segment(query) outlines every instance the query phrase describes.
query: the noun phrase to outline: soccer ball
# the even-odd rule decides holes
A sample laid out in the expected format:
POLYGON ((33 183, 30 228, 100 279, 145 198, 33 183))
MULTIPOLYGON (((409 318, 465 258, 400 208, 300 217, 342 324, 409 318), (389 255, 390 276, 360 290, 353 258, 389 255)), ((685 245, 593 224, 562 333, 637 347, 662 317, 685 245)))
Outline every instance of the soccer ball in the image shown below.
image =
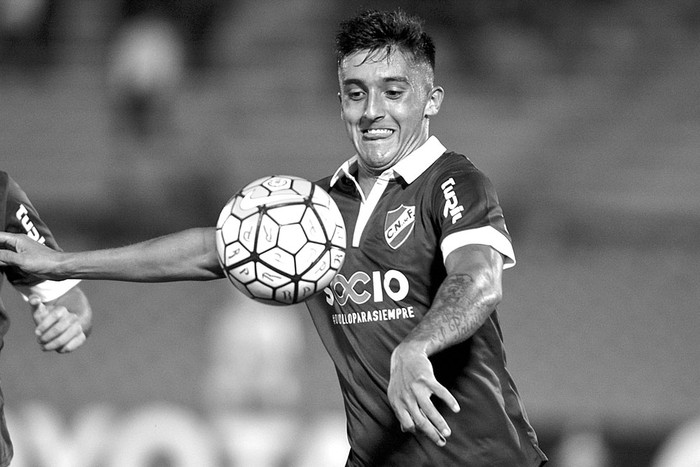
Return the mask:
POLYGON ((301 302, 328 286, 342 265, 345 257, 346 233, 342 217, 335 203, 327 192, 308 180, 292 176, 269 176, 257 180, 247 185, 231 198, 222 210, 217 223, 216 236, 217 255, 222 268, 231 282, 247 296, 262 302, 275 305, 286 305, 301 302))

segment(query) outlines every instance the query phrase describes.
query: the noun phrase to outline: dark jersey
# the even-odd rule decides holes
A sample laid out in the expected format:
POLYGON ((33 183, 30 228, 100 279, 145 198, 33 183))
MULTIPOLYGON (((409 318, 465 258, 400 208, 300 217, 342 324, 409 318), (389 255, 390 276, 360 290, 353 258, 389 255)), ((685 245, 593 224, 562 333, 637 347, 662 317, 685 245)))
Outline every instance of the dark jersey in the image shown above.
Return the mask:
MULTIPOLYGON (((11 179, 7 173, 0 171, 0 227, 5 232, 25 234, 37 241, 58 250, 57 245, 50 231, 42 221, 26 195, 15 181, 11 179)), ((15 268, 0 268, 0 288, 6 276, 10 283, 24 295, 37 294, 45 301, 52 300, 59 297, 77 283, 77 281, 41 281, 26 275, 15 268)), ((0 466, 8 466, 12 455, 12 449, 3 413, 4 401, 0 391, 0 466)), ((0 299, 0 350, 3 345, 3 338, 9 327, 9 319, 3 304, 0 299)))
POLYGON ((547 459, 540 450, 515 386, 506 368, 502 336, 496 311, 470 339, 431 357, 437 380, 455 396, 461 407, 460 413, 455 414, 438 401, 436 405, 453 431, 445 446, 440 448, 426 437, 402 432, 387 398, 391 352, 420 321, 428 310, 446 274, 444 259, 455 249, 468 244, 490 245, 504 256, 506 268, 515 265, 515 258, 501 208, 491 183, 466 157, 448 151, 434 138, 382 175, 365 200, 356 179, 356 158, 349 160, 333 176, 318 182, 336 201, 345 221, 349 243, 344 264, 329 288, 307 302, 313 321, 336 367, 344 400, 350 447, 348 466, 429 466, 462 465, 473 467, 538 466, 547 459))

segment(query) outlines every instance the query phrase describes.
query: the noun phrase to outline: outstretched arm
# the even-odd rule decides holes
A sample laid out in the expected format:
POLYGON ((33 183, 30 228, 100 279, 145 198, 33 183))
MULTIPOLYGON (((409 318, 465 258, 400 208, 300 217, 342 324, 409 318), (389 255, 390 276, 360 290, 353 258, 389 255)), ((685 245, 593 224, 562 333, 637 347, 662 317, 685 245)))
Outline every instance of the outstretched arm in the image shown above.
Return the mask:
POLYGON ((444 445, 450 429, 430 399, 434 395, 444 401, 450 409, 456 412, 460 409, 458 403, 449 391, 436 380, 429 357, 436 353, 471 337, 495 309, 502 296, 501 282, 503 259, 500 253, 488 246, 470 245, 455 250, 447 257, 446 264, 448 275, 441 285, 430 309, 422 320, 393 352, 391 359, 391 372, 388 392, 389 400, 404 431, 424 433, 438 445, 444 445))
POLYGON ((126 246, 117 248, 78 252, 58 252, 37 243, 24 235, 0 233, 0 265, 15 266, 32 275, 48 280, 81 279, 99 279, 138 282, 167 282, 187 280, 208 280, 224 277, 217 260, 215 242, 215 229, 211 227, 190 229, 126 246))

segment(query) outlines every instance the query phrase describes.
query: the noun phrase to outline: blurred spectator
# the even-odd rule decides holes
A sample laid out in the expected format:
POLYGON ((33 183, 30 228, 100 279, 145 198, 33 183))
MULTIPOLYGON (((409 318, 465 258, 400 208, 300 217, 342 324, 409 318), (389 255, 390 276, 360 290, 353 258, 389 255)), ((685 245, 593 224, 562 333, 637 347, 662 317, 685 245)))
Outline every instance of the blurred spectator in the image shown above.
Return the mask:
POLYGON ((194 68, 209 65, 210 47, 209 41, 211 30, 216 19, 223 7, 230 9, 235 2, 231 0, 226 1, 222 0, 123 0, 121 6, 121 14, 123 21, 128 22, 134 18, 146 15, 153 15, 168 19, 177 28, 183 39, 186 48, 187 64, 194 68))
POLYGON ((304 334, 299 314, 304 311, 289 307, 276 307, 255 302, 234 291, 226 307, 212 317, 209 340, 211 360, 204 380, 204 394, 215 423, 224 434, 221 441, 228 445, 227 451, 233 465, 277 466, 295 451, 298 433, 298 417, 302 403, 301 384, 302 356, 304 348, 304 334))
POLYGON ((700 466, 700 416, 686 423, 677 429, 662 445, 656 458, 652 464, 652 467, 696 467, 700 466))
POLYGON ((183 39, 171 21, 158 15, 146 14, 129 20, 122 26, 112 45, 109 61, 108 82, 111 100, 115 108, 117 128, 128 135, 141 139, 151 136, 164 126, 169 117, 168 112, 182 79, 184 72, 184 60, 183 39))
POLYGON ((610 452, 603 432, 596 422, 581 422, 572 424, 565 429, 562 437, 552 459, 552 463, 559 467, 611 467, 610 460, 610 452))
POLYGON ((43 65, 49 64, 51 60, 51 32, 50 23, 55 10, 55 2, 51 0, 0 0, 0 61, 5 65, 14 65, 22 71, 31 71, 43 65))
POLYGON ((232 291, 228 306, 213 317, 211 323, 210 346, 211 363, 209 367, 205 392, 211 406, 216 411, 230 409, 247 411, 294 410, 300 405, 304 346, 304 332, 300 315, 305 310, 297 307, 278 307, 259 303, 245 297, 237 291, 232 291))

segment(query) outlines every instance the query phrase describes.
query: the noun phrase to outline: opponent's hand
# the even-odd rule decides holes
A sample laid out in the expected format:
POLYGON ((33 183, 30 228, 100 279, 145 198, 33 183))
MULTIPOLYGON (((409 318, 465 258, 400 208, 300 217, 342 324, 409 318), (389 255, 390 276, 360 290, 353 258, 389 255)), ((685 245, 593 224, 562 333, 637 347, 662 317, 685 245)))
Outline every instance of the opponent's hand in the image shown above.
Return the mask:
POLYGON ((391 371, 388 392, 389 401, 400 423, 403 432, 419 432, 426 435, 439 446, 444 446, 451 433, 450 428, 431 400, 433 395, 442 400, 453 411, 457 413, 460 409, 459 404, 449 391, 436 380, 432 365, 425 353, 413 349, 408 345, 401 344, 392 352, 391 363, 391 371))
POLYGON ((86 342, 87 337, 79 318, 76 314, 70 312, 66 307, 58 305, 46 305, 36 296, 32 295, 29 299, 29 303, 32 309, 32 315, 36 325, 35 332, 39 344, 44 351, 55 351, 59 353, 68 353, 78 348, 86 342))
POLYGON ((43 279, 53 279, 51 273, 53 266, 58 259, 59 253, 33 240, 25 235, 0 232, 0 266, 15 266, 25 272, 43 279))

